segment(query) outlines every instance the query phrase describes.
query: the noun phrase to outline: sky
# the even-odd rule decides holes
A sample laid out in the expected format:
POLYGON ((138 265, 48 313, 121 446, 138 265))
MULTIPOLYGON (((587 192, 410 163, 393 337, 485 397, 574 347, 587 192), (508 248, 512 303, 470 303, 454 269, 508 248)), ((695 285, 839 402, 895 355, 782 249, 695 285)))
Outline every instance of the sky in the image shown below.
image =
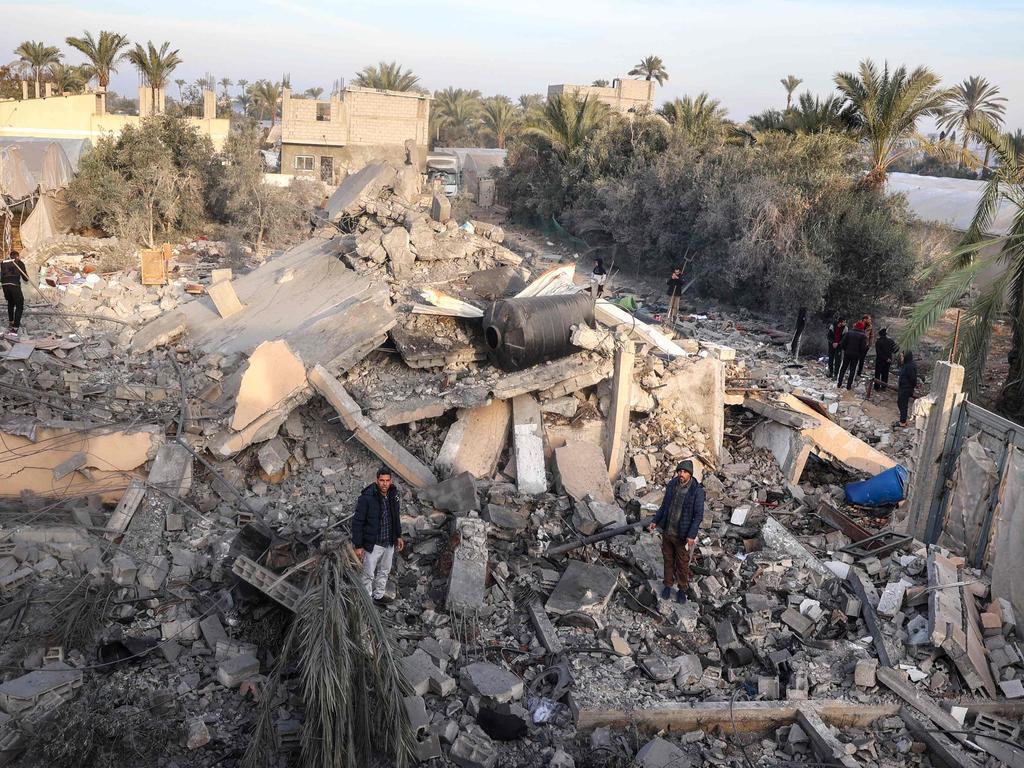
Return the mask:
MULTIPOLYGON (((727 2, 676 0, 517 0, 501 3, 461 0, 314 2, 303 0, 177 0, 157 3, 146 0, 65 3, 34 0, 20 3, 0 2, 0 62, 14 58, 13 49, 26 38, 60 45, 71 64, 82 58, 62 43, 66 36, 107 29, 124 32, 134 40, 170 41, 185 61, 174 75, 191 81, 209 72, 216 78, 279 79, 288 72, 295 91, 318 85, 329 91, 334 80, 351 77, 366 64, 395 60, 414 71, 426 88, 462 87, 512 96, 545 91, 549 83, 586 83, 622 76, 646 54, 662 56, 670 78, 657 92, 657 102, 706 91, 723 103, 732 119, 740 120, 769 106, 784 107, 785 93, 778 80, 791 73, 805 80, 800 89, 822 95, 831 92, 834 72, 854 70, 862 58, 933 68, 948 86, 977 73, 998 85, 1007 99, 1006 126, 1024 129, 1024 1, 902 0, 898 2, 830 0, 731 0, 727 2)), ((113 90, 134 96, 139 80, 129 65, 123 63, 112 84, 113 90)))

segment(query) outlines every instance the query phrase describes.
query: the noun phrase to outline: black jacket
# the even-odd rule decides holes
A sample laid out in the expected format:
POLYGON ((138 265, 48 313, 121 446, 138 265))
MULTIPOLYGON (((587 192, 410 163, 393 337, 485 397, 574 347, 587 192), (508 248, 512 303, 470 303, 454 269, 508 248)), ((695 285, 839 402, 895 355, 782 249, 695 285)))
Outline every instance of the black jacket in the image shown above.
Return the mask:
POLYGON ((6 286, 16 287, 20 287, 20 282, 28 282, 26 268, 24 262, 19 258, 7 258, 0 261, 0 283, 6 286))
POLYGON ((899 348, 897 343, 893 339, 886 336, 879 336, 875 344, 875 348, 876 358, 880 361, 891 362, 893 357, 899 348))
POLYGON ((898 391, 907 394, 912 394, 917 385, 918 375, 916 362, 913 357, 912 353, 906 352, 904 362, 901 368, 898 383, 898 391))
POLYGON ((852 329, 847 332, 840 345, 846 357, 850 359, 857 359, 867 354, 869 346, 867 335, 862 330, 852 329))
POLYGON ((670 278, 667 282, 668 289, 666 294, 671 297, 674 296, 682 296, 683 280, 680 278, 670 278))
MULTIPOLYGON (((361 493, 357 501, 355 514, 352 521, 352 543, 354 548, 361 548, 370 553, 376 544, 380 528, 380 518, 383 499, 375 483, 370 483, 361 493)), ((400 524, 399 495, 396 486, 392 485, 387 493, 391 517, 392 547, 396 544, 401 532, 400 524)))
MULTIPOLYGON (((667 532, 674 533, 679 539, 688 539, 695 538, 704 515, 705 490, 695 477, 691 477, 691 485, 683 502, 683 506, 679 519, 676 532, 667 532)), ((680 478, 675 477, 668 483, 662 503, 654 519, 655 525, 665 533, 670 509, 673 497, 677 490, 680 478)))

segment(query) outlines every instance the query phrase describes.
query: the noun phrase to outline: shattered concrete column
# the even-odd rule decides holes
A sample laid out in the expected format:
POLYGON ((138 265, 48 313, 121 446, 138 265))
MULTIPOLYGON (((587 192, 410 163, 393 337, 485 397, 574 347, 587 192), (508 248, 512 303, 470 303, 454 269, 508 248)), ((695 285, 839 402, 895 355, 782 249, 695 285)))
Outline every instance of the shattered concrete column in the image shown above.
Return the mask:
POLYGON ((192 476, 192 454, 181 444, 174 442, 161 445, 146 482, 147 491, 139 508, 129 522, 122 544, 128 552, 143 554, 155 551, 162 536, 167 516, 174 510, 174 498, 186 496, 191 486, 192 476))
POLYGON ((539 404, 531 394, 525 394, 513 398, 513 430, 517 486, 520 493, 532 495, 544 493, 547 489, 543 434, 543 422, 539 404))
POLYGON ((630 420, 630 404, 632 392, 633 372, 635 357, 635 345, 630 339, 624 339, 617 345, 615 353, 611 412, 606 426, 605 445, 609 477, 613 481, 619 474, 623 464, 628 437, 630 420))
POLYGON ((449 612, 466 619, 474 618, 484 604, 488 557, 487 544, 487 523, 481 520, 474 514, 470 516, 456 519, 454 522, 459 539, 459 544, 454 554, 446 603, 449 612))
POLYGON ((962 398, 964 368, 957 364, 942 361, 935 364, 931 391, 929 397, 932 401, 924 432, 915 455, 915 463, 908 494, 909 502, 906 520, 906 532, 918 539, 925 541, 929 515, 936 495, 941 492, 943 454, 953 411, 962 398))
POLYGON ((468 409, 459 409, 457 420, 449 429, 434 462, 437 469, 443 474, 450 476, 469 470, 477 479, 490 479, 496 471, 498 460, 505 446, 511 413, 508 401, 496 399, 487 405, 468 409))

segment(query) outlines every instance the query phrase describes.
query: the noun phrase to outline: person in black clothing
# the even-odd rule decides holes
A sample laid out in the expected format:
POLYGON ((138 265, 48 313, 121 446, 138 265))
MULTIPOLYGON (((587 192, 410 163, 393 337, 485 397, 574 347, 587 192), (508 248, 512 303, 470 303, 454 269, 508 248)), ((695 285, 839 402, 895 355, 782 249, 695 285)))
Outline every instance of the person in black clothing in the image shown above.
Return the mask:
POLYGON ((352 522, 352 543, 356 556, 363 562, 362 583, 377 605, 383 602, 395 550, 401 552, 404 548, 404 541, 401 536, 401 528, 398 491, 392 482, 392 472, 384 466, 377 471, 376 481, 364 488, 358 500, 352 522))
POLYGON ((667 294, 669 298, 669 307, 667 317, 669 323, 674 322, 678 311, 683 286, 682 273, 681 269, 677 268, 673 270, 667 284, 667 294))
POLYGON ((918 377, 916 362, 912 351, 908 351, 901 354, 902 360, 897 391, 897 404, 899 409, 900 427, 906 427, 908 421, 909 403, 917 385, 918 377))
POLYGON ((28 282, 27 270, 17 251, 11 251, 10 255, 0 261, 0 282, 2 282, 2 292, 7 305, 9 324, 9 333, 15 335, 19 333, 24 306, 24 297, 21 286, 21 282, 28 282))
POLYGON ((592 283, 596 291, 595 298, 600 298, 603 294, 604 289, 607 278, 607 272, 602 259, 597 258, 592 273, 592 283))
POLYGON ((841 343, 843 358, 838 377, 837 386, 841 387, 845 374, 849 369, 849 375, 846 388, 851 391, 859 362, 868 349, 868 341, 863 329, 863 323, 859 321, 854 326, 853 330, 847 332, 841 343))
POLYGON ((806 325, 807 311, 806 307, 800 307, 798 313, 796 328, 795 334, 790 346, 792 355, 797 358, 801 337, 806 325))
POLYGON ((895 341, 888 337, 886 328, 879 330, 877 341, 875 343, 875 369, 874 376, 876 389, 883 390, 887 388, 890 369, 893 359, 898 350, 898 346, 895 341))
POLYGON ((828 325, 827 332, 827 346, 829 354, 828 370, 830 378, 835 378, 842 359, 842 350, 841 345, 844 337, 847 331, 845 318, 840 317, 828 325))

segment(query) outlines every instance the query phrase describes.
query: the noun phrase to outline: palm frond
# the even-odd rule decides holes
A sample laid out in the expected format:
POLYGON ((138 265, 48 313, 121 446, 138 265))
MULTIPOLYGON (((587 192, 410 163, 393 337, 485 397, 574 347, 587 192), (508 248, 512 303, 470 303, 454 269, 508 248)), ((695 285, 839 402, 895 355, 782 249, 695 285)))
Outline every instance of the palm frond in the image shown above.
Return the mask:
POLYGON ((965 369, 965 385, 968 392, 973 395, 977 393, 983 378, 994 323, 1003 307, 1007 288, 1011 272, 1005 272, 983 289, 972 303, 961 323, 956 359, 965 369))

